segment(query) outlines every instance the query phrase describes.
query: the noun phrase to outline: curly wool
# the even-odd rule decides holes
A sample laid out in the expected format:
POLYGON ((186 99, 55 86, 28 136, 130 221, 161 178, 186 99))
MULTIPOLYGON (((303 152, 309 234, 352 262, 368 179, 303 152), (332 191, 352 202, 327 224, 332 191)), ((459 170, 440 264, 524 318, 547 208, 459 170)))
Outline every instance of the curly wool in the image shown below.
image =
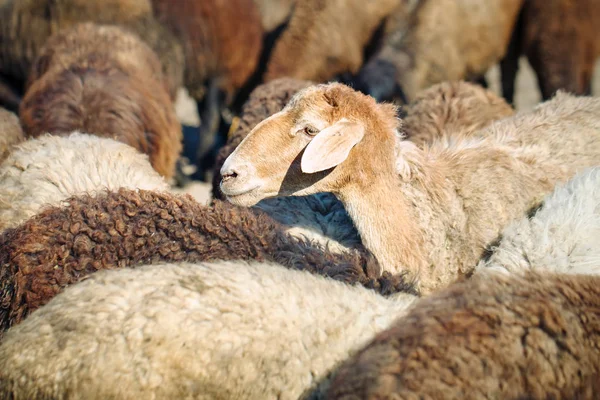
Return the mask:
POLYGON ((74 195, 86 193, 92 194, 103 189, 115 190, 122 187, 134 189, 167 190, 169 186, 150 165, 148 157, 125 144, 109 139, 77 132, 65 137, 47 135, 28 140, 16 146, 7 158, 0 166, 0 231, 17 225, 41 211, 44 206, 53 206, 74 195))
POLYGON ((412 287, 402 276, 380 275, 380 268, 374 257, 366 251, 339 254, 328 252, 320 246, 285 234, 280 225, 260 211, 239 207, 223 202, 217 202, 211 207, 202 206, 190 197, 150 191, 121 189, 117 192, 102 193, 95 197, 85 195, 67 200, 65 206, 46 209, 17 228, 5 231, 0 239, 0 330, 5 330, 48 301, 65 287, 99 270, 131 267, 159 262, 225 260, 251 260, 276 262, 289 268, 309 271, 351 284, 361 284, 384 294, 411 291, 412 287))
POLYGON ((496 274, 465 281, 416 302, 407 315, 397 320, 393 327, 381 333, 367 346, 345 362, 333 380, 326 399, 413 399, 417 398, 472 399, 596 399, 600 372, 600 327, 597 316, 600 309, 600 278, 596 276, 530 273, 505 276, 496 274))
POLYGON ((24 139, 24 135, 17 115, 0 107, 0 163, 7 157, 13 146, 23 141, 24 139))

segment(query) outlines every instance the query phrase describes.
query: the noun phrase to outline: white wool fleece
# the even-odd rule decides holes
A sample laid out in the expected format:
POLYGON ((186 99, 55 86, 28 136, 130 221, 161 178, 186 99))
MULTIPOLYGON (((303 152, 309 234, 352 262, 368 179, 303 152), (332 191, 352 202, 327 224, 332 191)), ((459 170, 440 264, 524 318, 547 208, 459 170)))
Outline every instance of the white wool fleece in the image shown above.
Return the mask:
POLYGON ((164 264, 131 269, 98 272, 86 280, 70 287, 33 313, 24 321, 8 330, 0 346, 0 398, 11 393, 15 400, 28 398, 117 399, 296 399, 304 392, 310 390, 339 363, 402 315, 416 297, 398 294, 389 299, 363 287, 353 286, 302 271, 290 270, 277 265, 254 262, 216 262, 192 264, 164 264))
POLYGON ((81 133, 75 132, 68 136, 56 136, 46 135, 25 141, 13 149, 8 158, 0 164, 0 231, 17 225, 41 211, 44 206, 56 206, 69 197, 86 193, 92 194, 103 189, 115 190, 122 188, 156 190, 168 190, 168 184, 152 167, 147 156, 128 145, 114 140, 81 133))
POLYGON ((525 218, 508 226, 503 232, 499 246, 493 249, 493 255, 486 261, 480 262, 477 269, 478 273, 485 273, 490 271, 515 272, 526 270, 545 270, 551 268, 553 272, 580 274, 600 274, 600 166, 582 172, 563 185, 558 185, 554 192, 546 197, 540 209, 531 218, 525 218))

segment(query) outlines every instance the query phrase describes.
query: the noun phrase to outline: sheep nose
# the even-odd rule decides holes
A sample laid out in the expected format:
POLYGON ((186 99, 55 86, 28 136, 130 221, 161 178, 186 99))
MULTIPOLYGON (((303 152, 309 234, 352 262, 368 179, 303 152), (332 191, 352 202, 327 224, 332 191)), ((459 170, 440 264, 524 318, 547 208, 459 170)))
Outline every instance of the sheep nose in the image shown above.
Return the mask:
POLYGON ((237 170, 232 168, 227 168, 229 169, 222 169, 221 171, 222 181, 224 182, 232 180, 238 177, 239 175, 238 171, 237 170))

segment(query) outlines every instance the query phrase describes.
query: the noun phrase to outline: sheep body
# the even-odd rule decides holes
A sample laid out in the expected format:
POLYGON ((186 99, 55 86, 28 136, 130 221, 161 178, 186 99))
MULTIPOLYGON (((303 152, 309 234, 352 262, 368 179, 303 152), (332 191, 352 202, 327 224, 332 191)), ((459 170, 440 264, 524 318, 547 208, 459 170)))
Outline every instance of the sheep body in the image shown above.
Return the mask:
POLYGON ((404 312, 415 297, 409 295, 386 299, 361 287, 352 287, 303 272, 288 270, 272 264, 236 262, 163 264, 130 270, 100 272, 69 288, 8 333, 0 345, 0 394, 16 399, 35 398, 112 398, 129 399, 150 398, 295 399, 322 379, 337 363, 404 312))
POLYGON ((546 273, 537 274, 531 273, 502 276, 495 274, 466 281, 418 301, 407 314, 339 368, 325 399, 375 399, 386 398, 403 399, 426 398, 462 399, 534 399, 565 398, 591 399, 596 398, 600 371, 600 325, 597 317, 600 307, 600 284, 598 276, 583 276, 546 273))
POLYGON ((171 177, 174 173, 176 160, 181 149, 181 128, 168 95, 160 64, 153 51, 137 37, 118 27, 85 23, 60 32, 49 39, 32 69, 28 87, 20 107, 20 116, 26 136, 35 137, 45 133, 66 134, 78 130, 119 140, 149 155, 151 163, 162 176, 171 177))
POLYGON ((530 269, 542 271, 551 266, 558 272, 579 273, 597 273, 600 263, 600 248, 597 243, 600 233, 600 168, 593 168, 576 176, 564 185, 559 185, 550 195, 545 198, 542 205, 533 216, 522 219, 508 226, 502 233, 500 243, 490 249, 491 255, 488 259, 479 263, 477 272, 484 273, 498 270, 512 273, 530 269))
POLYGON ((591 95, 591 86, 595 63, 600 53, 600 39, 597 33, 596 21, 600 18, 600 0, 580 0, 576 1, 564 0, 527 0, 524 4, 516 31, 513 37, 512 50, 501 64, 503 93, 508 100, 512 102, 514 95, 514 83, 518 67, 518 60, 521 55, 525 55, 536 73, 541 94, 544 100, 551 98, 557 90, 561 89, 579 95, 591 95))
POLYGON ((359 232, 363 242, 375 255, 386 271, 408 271, 419 280, 420 289, 426 292, 445 286, 459 277, 471 273, 486 249, 509 223, 524 216, 531 208, 537 206, 556 184, 564 182, 581 170, 598 164, 600 153, 600 99, 579 97, 562 93, 530 112, 520 113, 493 123, 475 136, 421 149, 412 142, 398 139, 395 107, 377 103, 371 98, 340 84, 329 84, 308 88, 297 94, 281 112, 264 121, 252 131, 228 158, 222 168, 223 180, 220 188, 234 204, 250 206, 267 197, 313 194, 319 192, 333 192, 343 203, 359 232), (318 132, 307 135, 307 128, 318 132), (332 135, 341 129, 345 134, 332 135), (311 165, 323 166, 315 171, 311 165))
POLYGON ((147 157, 129 146, 113 140, 76 132, 66 137, 42 136, 36 139, 26 141, 16 146, 0 166, 0 231, 17 225, 40 211, 44 205, 56 205, 65 199, 77 194, 94 192, 105 189, 117 189, 121 187, 154 190, 167 190, 169 185, 152 169, 147 157))
POLYGON ((348 72, 357 73, 364 61, 364 50, 385 20, 399 4, 399 0, 379 0, 365 3, 359 0, 299 0, 296 4, 287 28, 276 43, 267 67, 265 81, 286 77, 320 82, 329 80, 340 74, 348 72))
POLYGON ((289 268, 305 270, 351 284, 360 284, 384 294, 411 291, 413 286, 400 276, 382 275, 374 256, 363 250, 337 254, 325 251, 322 246, 286 234, 281 226, 262 212, 218 202, 211 207, 202 206, 190 197, 143 190, 134 191, 122 188, 115 192, 99 193, 95 196, 85 195, 70 198, 60 207, 49 207, 16 228, 6 230, 0 238, 0 332, 24 319, 28 314, 46 303, 66 286, 75 283, 100 270, 130 267, 161 262, 228 260, 251 260, 276 262, 289 268))
POLYGON ((18 117, 14 114, 0 107, 0 163, 7 157, 13 146, 23 141, 24 137, 22 129, 18 117))
POLYGON ((368 94, 374 94, 378 100, 390 100, 398 85, 407 101, 412 101, 419 91, 439 82, 465 79, 470 80, 481 77, 493 65, 504 57, 523 0, 424 0, 417 3, 409 14, 401 8, 403 18, 392 19, 396 25, 388 28, 389 32, 381 49, 362 69, 356 79, 356 87, 368 94))
POLYGON ((495 121, 514 114, 514 109, 508 105, 506 101, 489 90, 485 89, 478 85, 462 81, 439 83, 418 93, 415 99, 406 107, 402 120, 401 130, 407 138, 421 147, 437 140, 456 140, 459 136, 468 137, 495 121))
POLYGON ((263 28, 265 32, 270 32, 274 30, 279 26, 285 23, 289 18, 292 13, 296 0, 254 0, 259 10, 263 28))
POLYGON ((6 0, 0 6, 0 20, 6 21, 0 28, 0 74, 6 75, 18 86, 22 87, 33 64, 48 38, 64 29, 69 29, 79 23, 90 22, 101 24, 114 24, 126 27, 144 39, 156 52, 161 60, 166 78, 168 82, 171 98, 175 98, 177 89, 182 85, 184 60, 182 47, 172 34, 153 18, 151 0, 112 0, 108 1, 86 0, 6 0))

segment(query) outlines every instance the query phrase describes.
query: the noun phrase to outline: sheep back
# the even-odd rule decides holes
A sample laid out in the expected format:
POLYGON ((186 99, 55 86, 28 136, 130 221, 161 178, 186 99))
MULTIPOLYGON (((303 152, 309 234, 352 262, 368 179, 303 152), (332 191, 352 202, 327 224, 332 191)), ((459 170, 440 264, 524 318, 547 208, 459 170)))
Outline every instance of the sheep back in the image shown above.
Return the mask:
POLYGON ((471 136, 477 131, 489 125, 494 121, 514 114, 514 109, 502 98, 478 85, 462 81, 454 81, 437 84, 418 93, 417 97, 405 108, 405 114, 402 120, 402 129, 408 139, 420 146, 431 143, 435 140, 454 138, 460 136, 471 136))
POLYGON ((194 264, 181 263, 146 266, 135 270, 103 271, 69 288, 8 333, 0 345, 0 395, 18 398, 61 398, 68 392, 87 399, 117 398, 122 399, 159 398, 295 399, 350 353, 401 314, 414 299, 411 295, 389 300, 359 287, 353 287, 299 271, 291 271, 280 266, 264 263, 221 262, 194 264))
POLYGON ((280 225, 262 212, 219 202, 210 207, 202 206, 189 196, 178 196, 164 192, 120 189, 116 192, 101 193, 95 196, 84 195, 66 200, 63 207, 47 208, 18 227, 6 230, 0 238, 0 291, 3 295, 0 310, 0 331, 24 319, 30 313, 47 302, 64 288, 100 270, 130 267, 161 262, 228 260, 251 260, 276 262, 291 269, 305 270, 351 284, 360 284, 384 294, 413 291, 411 283, 404 281, 403 276, 381 275, 380 266, 372 255, 365 250, 338 254, 325 251, 323 247, 285 234, 280 225))
POLYGON ((80 133, 74 133, 65 137, 45 135, 35 139, 28 140, 16 146, 0 166, 0 231, 17 225, 36 214, 46 205, 54 206, 59 204, 65 199, 77 194, 92 193, 105 189, 115 190, 121 187, 155 190, 167 190, 168 186, 164 179, 157 174, 151 166, 147 157, 129 146, 113 140, 80 133))
POLYGON ((504 276, 494 275, 463 282, 418 301, 405 317, 398 320, 393 327, 377 335, 375 339, 340 368, 328 392, 327 399, 356 398, 445 398, 449 399, 478 398, 528 399, 573 398, 594 399, 600 370, 600 324, 598 320, 600 287, 599 277, 529 273, 524 275, 504 276))
POLYGON ((100 26, 92 24, 81 24, 70 30, 65 30, 51 38, 33 67, 29 87, 20 106, 20 114, 25 134, 31 138, 45 133, 66 134, 77 130, 122 141, 149 155, 152 165, 163 176, 170 177, 174 174, 176 160, 181 150, 182 133, 162 75, 160 64, 153 51, 134 35, 117 27, 100 26))
POLYGON ((364 51, 378 29, 399 3, 397 0, 379 0, 366 3, 360 0, 299 0, 296 4, 287 28, 276 43, 267 67, 265 81, 286 77, 323 82, 333 78, 337 75, 349 72, 357 73, 364 61, 364 51))

